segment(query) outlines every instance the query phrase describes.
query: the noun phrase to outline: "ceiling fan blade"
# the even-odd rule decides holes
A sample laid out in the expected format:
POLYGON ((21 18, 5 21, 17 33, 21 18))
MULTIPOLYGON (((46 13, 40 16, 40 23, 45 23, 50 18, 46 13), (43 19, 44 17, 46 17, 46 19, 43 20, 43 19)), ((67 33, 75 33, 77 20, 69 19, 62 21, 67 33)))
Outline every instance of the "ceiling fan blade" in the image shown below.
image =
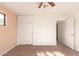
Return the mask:
POLYGON ((54 7, 56 5, 52 2, 48 2, 48 4, 52 7, 54 7))
POLYGON ((42 1, 38 7, 38 8, 42 8, 40 7, 44 4, 43 3, 42 1))

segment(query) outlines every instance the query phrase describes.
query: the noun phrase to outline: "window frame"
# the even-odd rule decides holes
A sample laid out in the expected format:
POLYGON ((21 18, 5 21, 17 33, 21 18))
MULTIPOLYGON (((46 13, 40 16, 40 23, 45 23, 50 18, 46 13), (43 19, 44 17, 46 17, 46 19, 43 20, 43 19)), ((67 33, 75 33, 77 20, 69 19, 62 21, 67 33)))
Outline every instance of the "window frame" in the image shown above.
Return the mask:
POLYGON ((0 14, 4 15, 4 23, 5 24, 1 25, 0 26, 5 26, 6 25, 5 22, 5 14, 0 12, 0 14))

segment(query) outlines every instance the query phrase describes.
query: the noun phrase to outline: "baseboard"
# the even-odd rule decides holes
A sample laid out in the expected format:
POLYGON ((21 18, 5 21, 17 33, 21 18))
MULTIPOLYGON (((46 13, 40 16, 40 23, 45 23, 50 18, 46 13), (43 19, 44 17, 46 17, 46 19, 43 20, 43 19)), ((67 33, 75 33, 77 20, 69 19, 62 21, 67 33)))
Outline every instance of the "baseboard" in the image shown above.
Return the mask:
POLYGON ((79 49, 74 49, 78 52, 79 52, 79 49))
POLYGON ((33 44, 33 46, 56 46, 56 44, 51 45, 53 44, 49 45, 45 44, 47 45, 39 44, 33 44))
POLYGON ((9 51, 17 46, 18 45, 15 45, 6 50, 2 53, 0 55, 1 56, 8 52, 9 51))

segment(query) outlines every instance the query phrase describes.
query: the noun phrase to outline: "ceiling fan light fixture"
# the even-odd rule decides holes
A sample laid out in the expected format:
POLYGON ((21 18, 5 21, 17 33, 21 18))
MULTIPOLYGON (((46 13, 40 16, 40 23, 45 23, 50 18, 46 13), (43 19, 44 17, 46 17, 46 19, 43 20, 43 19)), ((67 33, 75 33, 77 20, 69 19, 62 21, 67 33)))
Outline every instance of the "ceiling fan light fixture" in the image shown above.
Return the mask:
POLYGON ((41 2, 38 7, 39 8, 41 8, 43 5, 43 8, 45 8, 49 6, 54 7, 55 6, 54 2, 41 2))

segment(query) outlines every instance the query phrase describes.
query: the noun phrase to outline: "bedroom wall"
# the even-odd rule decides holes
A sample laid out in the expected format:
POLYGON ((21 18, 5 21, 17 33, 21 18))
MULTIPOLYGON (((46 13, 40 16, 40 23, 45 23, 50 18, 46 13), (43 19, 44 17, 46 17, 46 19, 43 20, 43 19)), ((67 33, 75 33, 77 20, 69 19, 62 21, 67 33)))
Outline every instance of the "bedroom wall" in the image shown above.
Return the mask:
POLYGON ((0 54, 4 53, 5 51, 12 47, 16 46, 16 15, 12 12, 4 7, 5 6, 0 6, 0 12, 5 14, 6 16, 5 20, 6 22, 6 26, 0 26, 0 54))

